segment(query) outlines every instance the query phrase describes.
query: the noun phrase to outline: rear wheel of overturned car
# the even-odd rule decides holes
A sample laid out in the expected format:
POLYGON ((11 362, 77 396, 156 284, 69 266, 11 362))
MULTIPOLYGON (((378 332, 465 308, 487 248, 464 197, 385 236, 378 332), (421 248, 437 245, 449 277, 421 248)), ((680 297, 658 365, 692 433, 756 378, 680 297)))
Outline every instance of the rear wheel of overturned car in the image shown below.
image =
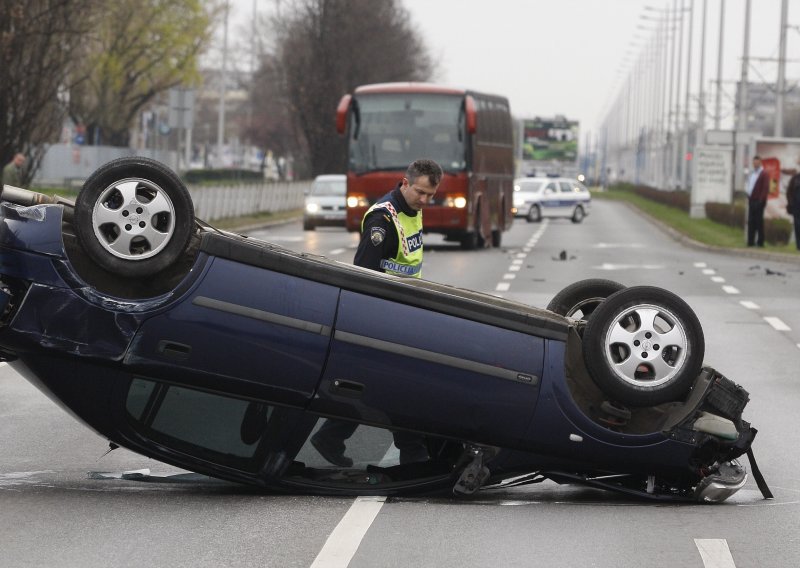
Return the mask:
POLYGON ((690 307, 678 296, 664 289, 646 286, 627 288, 613 294, 597 306, 587 324, 583 337, 583 356, 591 377, 612 400, 636 407, 650 406, 683 399, 701 370, 704 354, 704 336, 700 322, 690 307))
POLYGON ((587 320, 601 302, 611 295, 625 288, 623 284, 614 281, 603 279, 585 279, 569 285, 556 294, 547 306, 547 310, 569 317, 581 320, 587 320))
POLYGON ((529 222, 541 222, 541 208, 537 205, 532 205, 530 208, 526 219, 529 222))
POLYGON ((105 164, 89 177, 78 195, 75 207, 75 232, 81 247, 93 261, 106 270, 119 276, 140 278, 154 275, 174 263, 188 248, 195 223, 193 206, 190 194, 176 174, 158 161, 140 157, 126 157, 105 164))

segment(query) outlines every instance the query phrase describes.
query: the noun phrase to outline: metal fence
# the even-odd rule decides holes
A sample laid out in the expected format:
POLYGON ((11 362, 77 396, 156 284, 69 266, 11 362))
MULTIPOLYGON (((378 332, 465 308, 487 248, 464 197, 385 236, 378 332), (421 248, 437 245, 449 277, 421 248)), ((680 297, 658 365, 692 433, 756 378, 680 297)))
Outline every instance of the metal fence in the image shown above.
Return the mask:
MULTIPOLYGON (((281 182, 264 181, 251 184, 208 186, 188 186, 193 201, 196 216, 207 221, 231 217, 238 217, 268 212, 278 212, 302 208, 305 192, 310 189, 311 181, 285 181, 281 182)), ((56 144, 48 148, 33 183, 44 186, 59 186, 79 188, 92 172, 107 162, 121 157, 137 155, 156 159, 174 169, 177 163, 176 152, 138 151, 126 148, 56 144)))
POLYGON ((193 200, 196 216, 207 221, 211 221, 224 218, 237 217, 267 212, 278 212, 301 208, 303 204, 305 191, 311 188, 311 181, 294 181, 292 182, 267 182, 257 185, 207 186, 190 186, 189 190, 193 200))

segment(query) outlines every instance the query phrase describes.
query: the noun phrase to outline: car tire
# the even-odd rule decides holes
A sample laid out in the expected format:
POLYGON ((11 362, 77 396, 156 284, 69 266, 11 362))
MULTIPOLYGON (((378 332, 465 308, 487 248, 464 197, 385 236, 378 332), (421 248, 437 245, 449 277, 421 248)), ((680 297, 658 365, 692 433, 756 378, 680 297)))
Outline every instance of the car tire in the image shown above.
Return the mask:
POLYGON ((529 222, 540 222, 542 217, 541 214, 541 208, 537 205, 532 205, 530 208, 526 219, 529 222))
POLYGON ((580 223, 584 220, 585 216, 584 210, 581 206, 577 206, 574 211, 571 219, 573 223, 580 223))
POLYGON ((652 406, 682 399, 691 387, 701 368, 704 355, 704 336, 700 322, 688 304, 675 294, 660 288, 645 286, 637 286, 618 291, 599 304, 588 321, 583 337, 583 350, 584 360, 591 376, 600 389, 614 401, 635 407, 652 406))
POLYGON ((547 306, 547 310, 551 311, 564 316, 582 320, 587 320, 597 307, 607 298, 613 294, 625 288, 623 284, 614 281, 603 279, 585 279, 569 285, 556 294, 547 306))
POLYGON ((188 249, 195 223, 193 203, 188 190, 176 174, 162 163, 144 157, 127 157, 112 161, 99 168, 87 179, 76 200, 74 226, 77 240, 90 259, 109 272, 124 277, 142 278, 157 274, 175 262, 188 249))
POLYGON ((306 231, 311 231, 315 230, 315 226, 313 222, 309 220, 304 220, 303 223, 303 230, 306 231))

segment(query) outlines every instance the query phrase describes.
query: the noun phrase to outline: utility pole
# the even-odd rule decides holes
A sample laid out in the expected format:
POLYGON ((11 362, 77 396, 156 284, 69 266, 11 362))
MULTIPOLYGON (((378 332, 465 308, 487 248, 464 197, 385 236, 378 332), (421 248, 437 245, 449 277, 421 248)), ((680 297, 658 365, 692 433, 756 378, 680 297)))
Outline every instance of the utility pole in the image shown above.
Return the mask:
MULTIPOLYGON (((736 137, 741 141, 740 134, 748 130, 748 85, 750 29, 751 0, 746 0, 745 5, 745 23, 741 73, 738 103, 738 117, 735 132, 736 137)), ((745 145, 740 142, 735 144, 734 150, 738 157, 735 170, 736 187, 743 188, 743 172, 745 164, 745 145)))
POLYGON ((697 141, 701 144, 705 144, 704 136, 705 128, 706 106, 704 85, 705 61, 705 44, 707 5, 707 0, 703 0, 702 15, 700 58, 698 106, 698 130, 697 141))
POLYGON ((778 69, 775 118, 774 137, 783 137, 784 133, 784 110, 786 86, 785 88, 787 28, 788 6, 788 0, 782 0, 781 13, 780 34, 778 69))
POLYGON ((689 0, 689 29, 687 53, 687 64, 686 83, 684 131, 683 140, 683 154, 681 158, 683 164, 681 186, 684 190, 688 188, 688 175, 690 163, 687 161, 686 156, 689 152, 690 107, 691 77, 692 62, 693 28, 693 14, 694 0, 689 0))
POLYGON ((715 108, 715 117, 714 126, 716 130, 720 130, 721 120, 721 109, 723 54, 724 23, 725 13, 724 8, 725 4, 725 0, 720 0, 720 11, 719 34, 718 52, 717 73, 717 82, 715 108))
POLYGON ((218 116, 217 149, 217 157, 218 165, 221 166, 223 158, 224 133, 225 129, 225 115, 227 79, 228 31, 228 20, 230 4, 228 0, 226 0, 224 11, 224 29, 222 59, 222 65, 220 79, 220 94, 218 116))

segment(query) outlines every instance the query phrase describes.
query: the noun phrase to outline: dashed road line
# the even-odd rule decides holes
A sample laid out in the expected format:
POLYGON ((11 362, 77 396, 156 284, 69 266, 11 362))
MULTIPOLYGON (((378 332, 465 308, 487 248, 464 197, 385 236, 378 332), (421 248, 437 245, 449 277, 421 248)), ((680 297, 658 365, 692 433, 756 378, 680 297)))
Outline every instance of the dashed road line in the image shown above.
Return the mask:
POLYGON ((498 283, 495 289, 495 291, 502 292, 508 291, 510 287, 510 283, 506 282, 501 282, 499 283, 498 283))
POLYGON ((780 319, 778 317, 766 316, 763 319, 777 331, 791 331, 791 328, 780 319))
POLYGON ((736 294, 740 294, 740 291, 735 287, 731 285, 724 285, 726 286, 722 286, 723 291, 724 291, 729 294, 736 295, 736 294))
POLYGON ((735 568, 735 564, 726 540, 724 539, 693 539, 700 553, 705 568, 735 568))
POLYGON ((718 283, 723 283, 726 281, 725 278, 724 278, 720 276, 712 276, 711 279, 713 282, 718 283))
POLYGON ((355 554, 363 538, 385 502, 386 497, 358 497, 339 523, 334 529, 312 564, 310 568, 346 568, 355 554))
POLYGON ((739 303, 744 307, 751 310, 755 310, 760 309, 760 306, 754 302, 745 300, 743 300, 739 303))
POLYGON ((511 273, 507 273, 503 275, 503 279, 506 280, 511 280, 515 278, 516 278, 516 274, 511 273))
POLYGON ((346 249, 342 248, 338 248, 336 249, 330 250, 328 254, 332 256, 334 255, 338 255, 343 253, 346 252, 346 249))
POLYGON ((716 273, 716 270, 708 268, 704 269, 703 268, 702 273, 705 275, 712 275, 716 273))

